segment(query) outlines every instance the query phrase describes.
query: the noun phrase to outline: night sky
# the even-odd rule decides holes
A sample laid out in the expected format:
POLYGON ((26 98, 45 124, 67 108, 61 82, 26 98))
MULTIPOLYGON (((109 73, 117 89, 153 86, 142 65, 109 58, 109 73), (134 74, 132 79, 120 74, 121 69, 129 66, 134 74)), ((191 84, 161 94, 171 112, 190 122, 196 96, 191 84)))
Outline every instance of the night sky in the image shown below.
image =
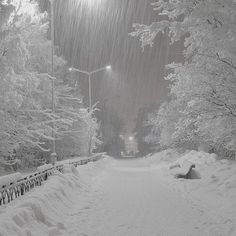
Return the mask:
MULTIPOLYGON (((157 14, 152 8, 151 3, 154 0, 55 0, 55 22, 56 20, 55 33, 56 43, 60 48, 60 50, 70 65, 83 70, 91 71, 109 64, 112 64, 113 72, 100 72, 94 75, 92 83, 93 103, 99 101, 100 106, 106 102, 108 106, 118 111, 120 117, 124 120, 126 127, 125 131, 129 133, 133 129, 138 109, 144 106, 148 106, 153 104, 157 105, 166 100, 168 92, 168 83, 164 79, 165 73, 165 65, 177 59, 181 53, 178 45, 174 47, 170 47, 168 37, 164 35, 158 35, 152 48, 148 47, 143 51, 137 38, 133 38, 128 34, 133 31, 132 23, 136 23, 149 24, 153 21, 158 21, 157 14)), ((88 93, 87 88, 87 82, 82 75, 78 75, 82 89, 82 93, 85 99, 88 93)), ((41 0, 41 6, 45 9, 50 9, 50 4, 45 0, 41 0)))

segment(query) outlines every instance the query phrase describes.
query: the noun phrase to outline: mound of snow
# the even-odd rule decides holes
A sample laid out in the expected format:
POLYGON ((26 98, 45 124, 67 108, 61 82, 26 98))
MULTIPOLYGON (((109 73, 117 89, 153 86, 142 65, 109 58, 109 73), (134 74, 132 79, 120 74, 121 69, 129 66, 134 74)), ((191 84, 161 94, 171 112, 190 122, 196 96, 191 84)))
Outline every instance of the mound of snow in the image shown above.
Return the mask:
POLYGON ((210 154, 203 151, 190 151, 184 155, 178 160, 181 165, 185 160, 187 160, 194 163, 198 165, 211 165, 216 162, 217 155, 215 154, 210 154))
POLYGON ((236 194, 236 163, 235 161, 225 160, 217 160, 217 156, 215 154, 211 154, 203 152, 204 151, 199 152, 195 151, 190 151, 190 152, 183 156, 177 161, 181 164, 184 160, 188 160, 196 164, 196 168, 201 174, 203 179, 202 184, 207 187, 214 187, 217 191, 217 192, 222 194, 226 192, 227 191, 234 190, 230 192, 232 193, 230 194, 236 194))
MULTIPOLYGON (((228 196, 236 197, 236 162, 228 160, 218 160, 217 154, 210 154, 203 151, 188 151, 183 154, 179 154, 177 150, 173 149, 168 149, 163 151, 146 158, 147 162, 152 165, 159 164, 163 164, 168 167, 170 176, 173 178, 174 169, 181 167, 184 161, 186 160, 195 164, 195 168, 194 171, 198 177, 197 179, 201 177, 201 180, 197 180, 197 186, 193 184, 189 187, 192 189, 201 188, 205 188, 206 191, 212 191, 218 194, 223 194, 228 191, 228 196)), ((166 167, 163 171, 167 171, 166 167)))
POLYGON ((47 164, 40 166, 36 169, 41 172, 49 169, 53 168, 53 165, 51 164, 47 164))
POLYGON ((154 154, 150 156, 151 155, 148 155, 146 160, 151 164, 158 164, 162 162, 171 163, 177 160, 180 156, 180 155, 176 149, 166 149, 168 150, 164 150, 160 152, 154 154))
POLYGON ((11 174, 3 176, 0 177, 0 187, 5 185, 9 185, 11 183, 16 183, 18 179, 19 180, 23 178, 23 177, 21 173, 13 173, 15 174, 11 174))
MULTIPOLYGON (((67 164, 63 170, 64 173, 60 173, 59 171, 55 171, 53 176, 52 176, 40 186, 34 189, 25 195, 16 199, 9 204, 1 206, 0 213, 0 236, 45 236, 68 235, 68 229, 64 221, 73 210, 75 204, 79 204, 87 201, 89 182, 96 178, 95 173, 99 171, 102 171, 107 162, 107 159, 102 159, 96 162, 93 162, 88 165, 80 166, 76 168, 72 164, 67 164)), ((40 168, 41 171, 47 169, 51 166, 45 165, 40 168)))
POLYGON ((79 173, 77 168, 74 168, 76 167, 72 164, 65 164, 63 167, 63 173, 72 173, 77 176, 79 176, 79 173))
POLYGON ((163 174, 165 177, 166 184, 175 192, 181 193, 186 200, 192 202, 193 206, 198 206, 201 211, 207 213, 214 223, 211 226, 207 225, 205 226, 212 229, 212 233, 209 235, 235 235, 236 229, 235 225, 236 219, 235 211, 236 203, 236 161, 228 160, 221 160, 214 154, 210 154, 203 151, 189 151, 181 155, 171 149, 156 154, 146 159, 151 163, 163 166, 163 174), (195 164, 195 168, 193 170, 198 177, 190 180, 180 179, 173 178, 173 174, 182 164, 186 160, 195 164), (222 234, 218 232, 224 232, 222 234))
POLYGON ((76 172, 72 166, 66 175, 58 172, 56 175, 50 177, 48 181, 44 182, 44 184, 26 195, 15 200, 9 204, 2 207, 0 214, 0 236, 22 236, 29 235, 33 236, 60 235, 66 235, 64 228, 63 219, 67 216, 69 209, 73 208, 73 203, 72 199, 76 199, 83 189, 80 179, 74 172, 76 172))

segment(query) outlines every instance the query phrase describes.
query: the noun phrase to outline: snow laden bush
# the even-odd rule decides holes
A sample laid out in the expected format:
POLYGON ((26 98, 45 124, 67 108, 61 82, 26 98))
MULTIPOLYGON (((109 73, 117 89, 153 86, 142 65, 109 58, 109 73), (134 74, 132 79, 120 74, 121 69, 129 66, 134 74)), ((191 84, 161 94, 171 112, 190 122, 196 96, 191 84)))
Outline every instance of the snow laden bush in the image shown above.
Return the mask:
POLYGON ((183 52, 184 58, 184 63, 172 63, 166 67, 171 72, 166 78, 171 84, 171 101, 163 105, 159 111, 149 120, 153 127, 153 133, 149 136, 149 140, 160 142, 164 145, 169 146, 184 145, 192 147, 200 146, 203 142, 208 148, 218 152, 223 150, 231 155, 235 153, 236 143, 236 43, 236 2, 232 0, 160 0, 152 4, 154 8, 163 20, 154 22, 150 25, 134 24, 135 30, 131 35, 139 37, 142 43, 142 47, 149 45, 153 46, 153 42, 158 33, 167 33, 171 39, 172 43, 179 41, 184 41, 184 48, 183 52), (161 133, 156 135, 156 131, 161 133))
POLYGON ((32 154, 38 158, 44 158, 45 151, 50 151, 53 128, 57 140, 64 138, 68 133, 73 131, 73 126, 79 123, 77 139, 73 139, 74 144, 77 148, 85 145, 88 141, 80 137, 85 136, 88 132, 83 127, 91 127, 92 137, 96 136, 97 125, 96 120, 93 116, 94 109, 91 111, 84 109, 80 93, 70 83, 65 60, 61 56, 54 55, 55 73, 55 114, 52 113, 52 86, 50 74, 51 72, 51 41, 47 38, 49 27, 47 14, 40 12, 36 1, 24 0, 16 0, 12 1, 0 1, 0 10, 1 14, 0 31, 0 159, 6 160, 15 153, 22 158, 29 157, 28 153, 32 154))

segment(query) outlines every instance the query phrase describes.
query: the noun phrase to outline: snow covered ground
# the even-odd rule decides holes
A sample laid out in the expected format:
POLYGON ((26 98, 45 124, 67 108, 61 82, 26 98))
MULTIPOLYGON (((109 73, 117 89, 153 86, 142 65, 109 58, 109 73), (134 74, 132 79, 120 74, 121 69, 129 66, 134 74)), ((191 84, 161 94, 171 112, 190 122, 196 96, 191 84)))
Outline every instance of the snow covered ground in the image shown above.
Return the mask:
POLYGON ((193 207, 198 209, 207 219, 201 227, 206 233, 201 235, 221 236, 236 235, 236 162, 228 160, 217 160, 217 156, 214 154, 210 154, 203 152, 192 151, 184 153, 186 155, 178 155, 175 150, 167 150, 156 154, 147 159, 148 165, 153 166, 157 165, 162 166, 162 172, 165 177, 165 184, 174 190, 177 194, 181 194, 193 207), (172 174, 174 171, 169 168, 177 163, 182 163, 186 159, 196 164, 195 172, 195 176, 199 178, 189 180, 179 179, 174 179, 172 174))
POLYGON ((0 236, 54 236, 58 235, 69 236, 151 236, 232 236, 236 235, 236 178, 236 163, 228 161, 216 161, 215 156, 201 152, 190 152, 181 156, 173 150, 167 150, 144 159, 122 160, 116 160, 108 158, 76 168, 72 167, 67 167, 64 174, 58 173, 53 176, 40 187, 34 189, 28 194, 0 208, 0 236), (169 167, 176 161, 178 156, 180 162, 187 158, 196 163, 196 169, 201 176, 200 179, 183 180, 174 178, 169 167))

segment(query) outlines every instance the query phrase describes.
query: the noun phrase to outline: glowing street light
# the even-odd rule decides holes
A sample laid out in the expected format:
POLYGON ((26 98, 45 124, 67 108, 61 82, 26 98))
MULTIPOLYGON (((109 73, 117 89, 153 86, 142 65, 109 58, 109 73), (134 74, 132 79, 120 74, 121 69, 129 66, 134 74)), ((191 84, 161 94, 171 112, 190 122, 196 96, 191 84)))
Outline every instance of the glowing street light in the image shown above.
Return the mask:
POLYGON ((109 71, 113 70, 111 65, 106 65, 108 66, 102 67, 100 68, 90 72, 82 70, 72 67, 69 68, 70 73, 71 72, 74 71, 87 75, 89 84, 89 108, 91 111, 92 105, 92 93, 91 80, 91 76, 98 72, 100 72, 104 70, 109 71))
POLYGON ((107 65, 109 66, 106 66, 106 70, 111 71, 109 70, 113 70, 112 69, 111 65, 107 65))
POLYGON ((131 135, 129 138, 129 141, 133 141, 134 139, 133 135, 132 137, 131 135))

